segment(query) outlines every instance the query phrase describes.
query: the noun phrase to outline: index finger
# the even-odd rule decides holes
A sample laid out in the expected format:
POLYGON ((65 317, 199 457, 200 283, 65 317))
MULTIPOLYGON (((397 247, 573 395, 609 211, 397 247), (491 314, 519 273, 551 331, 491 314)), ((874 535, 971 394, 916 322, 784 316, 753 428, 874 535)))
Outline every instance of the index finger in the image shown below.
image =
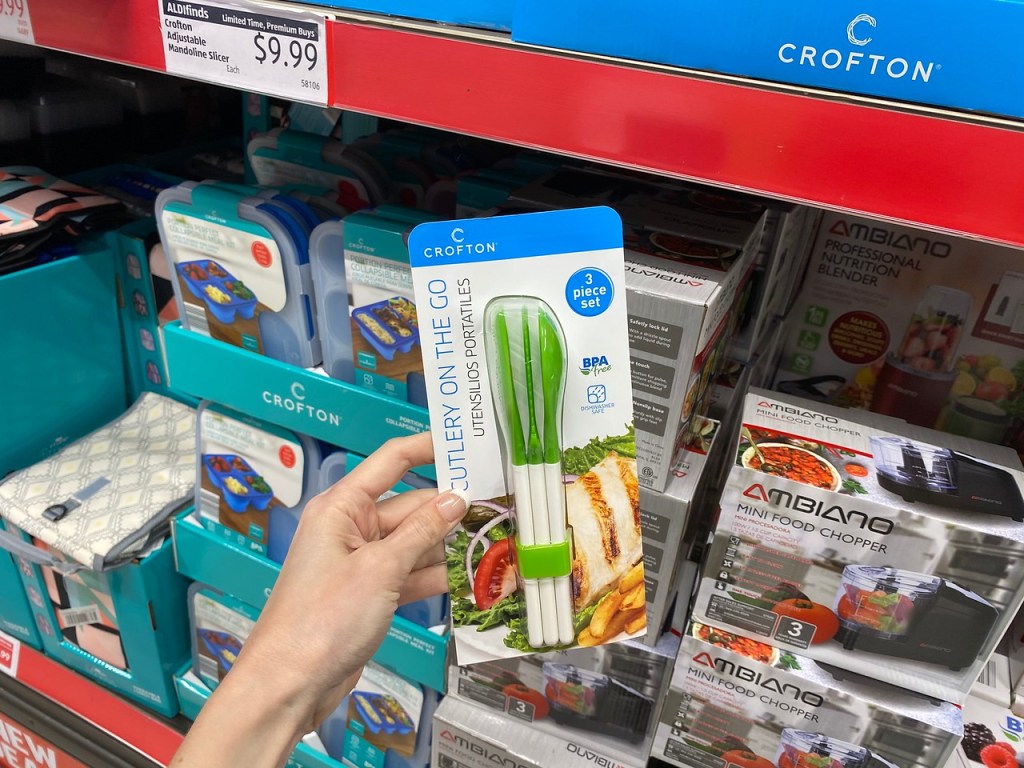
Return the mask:
POLYGON ((433 462, 433 445, 429 431, 405 437, 393 438, 385 443, 335 485, 325 491, 323 495, 329 499, 335 495, 348 493, 354 490, 361 491, 372 499, 377 499, 401 480, 412 468, 433 462))

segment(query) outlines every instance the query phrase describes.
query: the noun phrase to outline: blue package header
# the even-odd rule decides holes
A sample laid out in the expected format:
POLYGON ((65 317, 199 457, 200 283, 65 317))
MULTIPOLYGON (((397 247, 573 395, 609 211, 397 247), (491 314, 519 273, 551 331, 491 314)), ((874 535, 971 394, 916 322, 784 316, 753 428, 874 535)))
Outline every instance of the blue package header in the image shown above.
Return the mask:
POLYGON ((408 237, 411 267, 437 266, 506 260, 558 254, 622 248, 623 243, 621 219, 615 211, 605 206, 545 212, 509 215, 486 218, 426 223, 416 227, 408 237))

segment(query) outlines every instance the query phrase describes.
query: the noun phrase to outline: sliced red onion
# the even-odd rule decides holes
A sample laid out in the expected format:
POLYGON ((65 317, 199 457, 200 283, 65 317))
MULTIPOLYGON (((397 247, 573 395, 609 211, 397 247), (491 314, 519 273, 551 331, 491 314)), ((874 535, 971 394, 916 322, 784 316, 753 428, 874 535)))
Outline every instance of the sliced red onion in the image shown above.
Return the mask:
POLYGON ((501 514, 508 514, 509 508, 490 501, 473 501, 470 506, 478 506, 493 510, 500 515, 501 514))
POLYGON ((579 475, 564 474, 562 480, 564 485, 569 485, 575 482, 579 477, 579 475))
MULTIPOLYGON (((493 518, 484 525, 480 529, 471 540, 467 548, 466 555, 466 566, 469 582, 472 585, 475 579, 475 573, 472 564, 472 557, 478 544, 483 540, 485 552, 489 549, 492 543, 487 536, 488 531, 500 523, 509 519, 510 515, 509 511, 505 509, 504 513, 500 514, 493 518)), ((487 502, 474 502, 474 506, 481 505, 479 506, 497 507, 498 505, 487 502)))

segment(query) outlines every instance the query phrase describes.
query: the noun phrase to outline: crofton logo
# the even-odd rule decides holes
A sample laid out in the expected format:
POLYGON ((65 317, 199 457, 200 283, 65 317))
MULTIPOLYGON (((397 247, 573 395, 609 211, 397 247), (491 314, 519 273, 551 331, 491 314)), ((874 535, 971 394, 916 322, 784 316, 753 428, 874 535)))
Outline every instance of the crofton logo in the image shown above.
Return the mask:
MULTIPOLYGON (((941 69, 941 64, 902 56, 892 56, 886 53, 869 53, 858 50, 841 50, 834 46, 822 50, 819 46, 786 42, 779 47, 778 58, 782 63, 833 71, 864 72, 871 76, 880 76, 895 80, 909 79, 916 82, 928 83, 936 71, 941 69)), ((868 32, 878 26, 877 18, 867 14, 859 14, 850 21, 846 28, 847 41, 852 45, 863 49, 874 39, 868 32)))
POLYGON ((465 230, 460 227, 454 227, 450 234, 452 245, 430 246, 424 248, 423 254, 426 259, 459 257, 473 255, 481 255, 489 253, 496 253, 497 248, 495 242, 465 243, 465 230))
POLYGON ((339 414, 306 403, 306 387, 300 382, 294 382, 289 389, 289 395, 285 396, 266 390, 262 392, 262 399, 266 404, 309 419, 315 421, 336 426, 340 426, 341 418, 339 414))

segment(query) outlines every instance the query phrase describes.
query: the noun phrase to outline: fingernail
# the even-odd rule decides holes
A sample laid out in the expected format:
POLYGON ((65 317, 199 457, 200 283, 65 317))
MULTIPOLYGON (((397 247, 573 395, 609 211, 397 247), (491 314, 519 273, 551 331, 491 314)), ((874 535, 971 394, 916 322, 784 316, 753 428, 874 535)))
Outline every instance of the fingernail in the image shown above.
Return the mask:
POLYGON ((468 507, 468 500, 458 491, 453 489, 446 492, 438 498, 437 503, 438 510, 443 518, 450 522, 455 522, 462 519, 468 507))

